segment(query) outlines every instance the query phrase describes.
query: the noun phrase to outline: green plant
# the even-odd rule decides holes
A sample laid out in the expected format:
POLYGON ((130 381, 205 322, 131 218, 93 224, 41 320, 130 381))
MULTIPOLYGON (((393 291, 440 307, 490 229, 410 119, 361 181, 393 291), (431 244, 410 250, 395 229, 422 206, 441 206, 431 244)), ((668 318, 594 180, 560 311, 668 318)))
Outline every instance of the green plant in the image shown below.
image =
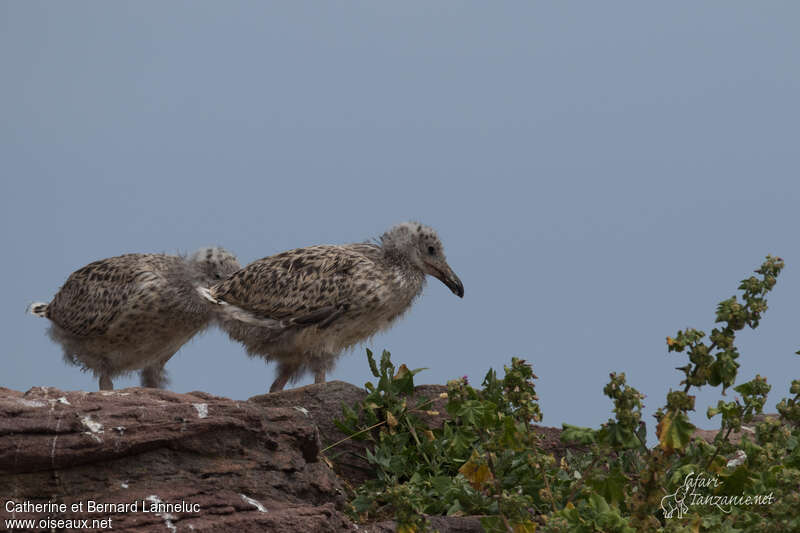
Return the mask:
POLYGON ((446 395, 449 418, 441 428, 431 429, 422 422, 417 414, 428 409, 433 399, 421 398, 410 406, 407 395, 413 392, 413 377, 419 370, 410 371, 403 365, 396 371, 386 351, 377 365, 371 352, 367 351, 368 362, 378 384, 367 384, 368 395, 355 409, 344 406, 339 428, 357 438, 370 441, 374 448, 367 451, 367 459, 375 468, 376 477, 357 489, 352 505, 352 512, 363 519, 395 516, 403 528, 414 530, 423 526, 425 515, 440 514, 456 515, 471 514, 485 515, 484 527, 491 531, 512 527, 519 531, 533 530, 532 516, 548 507, 546 479, 540 473, 553 459, 539 451, 536 434, 531 429, 531 423, 542 419, 533 383, 535 377, 529 364, 515 357, 501 380, 492 369, 488 372, 480 390, 473 389, 464 378, 449 382, 446 395))
POLYGON ((353 408, 345 406, 338 427, 354 438, 369 441, 366 458, 375 469, 375 478, 355 489, 350 509, 355 518, 364 521, 392 517, 399 522, 399 531, 419 531, 427 528, 426 515, 479 515, 486 532, 629 532, 642 531, 673 532, 800 531, 800 403, 800 379, 791 383, 791 397, 778 402, 779 417, 761 417, 770 387, 761 376, 735 386, 739 365, 736 332, 747 326, 756 328, 767 308, 766 295, 772 289, 783 266, 782 259, 768 256, 757 272, 740 284, 741 302, 735 295, 717 305, 716 326, 708 337, 697 329, 686 329, 667 339, 667 351, 688 354, 680 389, 668 392, 665 405, 656 411, 656 447, 646 445, 646 425, 642 419, 643 395, 627 383, 625 373, 612 373, 603 393, 612 400, 614 417, 596 429, 563 424, 562 440, 582 446, 584 453, 567 452, 560 460, 542 450, 534 424, 543 418, 535 391, 533 369, 523 360, 514 357, 501 379, 491 368, 479 388, 472 388, 465 378, 450 381, 444 395, 448 417, 440 427, 427 427, 421 414, 430 412, 435 398, 413 398, 415 369, 395 368, 385 351, 378 365, 369 349, 366 355, 377 384, 367 383, 368 396, 353 408), (721 386, 722 395, 731 386, 738 396, 708 409, 708 418, 720 416, 720 430, 711 443, 695 437, 688 413, 696 408, 692 388, 721 386), (686 480, 701 473, 716 482, 691 495, 686 480), (729 508, 715 512, 694 503, 699 496, 729 503, 729 508), (678 500, 679 495, 691 497, 693 501, 678 500), (676 505, 663 506, 673 496, 676 505))

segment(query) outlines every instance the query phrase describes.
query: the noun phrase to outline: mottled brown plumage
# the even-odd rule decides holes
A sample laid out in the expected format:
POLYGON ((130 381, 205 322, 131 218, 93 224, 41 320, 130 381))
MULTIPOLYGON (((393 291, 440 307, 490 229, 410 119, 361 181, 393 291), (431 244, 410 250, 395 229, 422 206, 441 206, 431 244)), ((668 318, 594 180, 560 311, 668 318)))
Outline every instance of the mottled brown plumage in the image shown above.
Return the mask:
POLYGON ((446 261, 441 242, 433 229, 417 223, 403 223, 392 228, 382 236, 379 243, 361 243, 337 246, 323 245, 292 250, 255 261, 210 289, 199 291, 210 300, 220 305, 221 324, 231 338, 244 344, 249 354, 278 362, 277 376, 270 390, 281 390, 289 380, 295 380, 308 370, 314 373, 316 382, 322 382, 342 351, 388 327, 407 310, 423 288, 426 273, 439 278, 458 296, 463 296, 463 286, 446 261))
POLYGON ((161 387, 166 383, 164 365, 184 343, 209 325, 214 315, 214 308, 195 291, 199 287, 207 287, 241 268, 235 257, 221 248, 205 248, 187 258, 161 254, 127 254, 97 261, 73 272, 49 304, 33 304, 30 308, 32 313, 49 319, 52 323, 49 332, 51 338, 62 345, 66 361, 92 371, 99 378, 100 390, 113 388, 112 377, 140 369, 142 386, 161 387))

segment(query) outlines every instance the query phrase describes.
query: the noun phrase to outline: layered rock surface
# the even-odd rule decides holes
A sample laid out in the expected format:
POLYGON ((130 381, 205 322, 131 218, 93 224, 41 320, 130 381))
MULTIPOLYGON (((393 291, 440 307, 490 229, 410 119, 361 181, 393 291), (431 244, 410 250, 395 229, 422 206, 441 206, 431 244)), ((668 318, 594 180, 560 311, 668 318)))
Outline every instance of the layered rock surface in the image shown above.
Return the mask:
POLYGON ((136 388, 104 392, 69 392, 36 387, 25 393, 0 388, 0 493, 2 518, 68 520, 111 520, 112 529, 127 531, 343 531, 352 529, 344 516, 335 508, 343 502, 342 484, 330 468, 318 460, 320 441, 316 427, 305 414, 295 408, 264 408, 250 402, 238 402, 201 393, 177 394, 161 390, 136 388), (20 503, 66 503, 69 512, 17 512, 6 501, 20 503), (137 504, 137 512, 88 512, 88 503, 137 504), (197 512, 145 512, 145 508, 159 511, 158 503, 191 505, 197 512), (71 512, 72 504, 83 503, 83 512, 71 512))
MULTIPOLYGON (((344 438, 332 421, 341 414, 341 403, 351 405, 365 396, 364 390, 343 382, 331 382, 251 398, 247 401, 236 401, 199 392, 180 394, 154 389, 133 388, 116 391, 86 392, 37 387, 24 393, 0 387, 0 529, 9 528, 5 520, 35 520, 30 529, 38 530, 72 526, 86 531, 111 529, 132 532, 225 531, 338 532, 358 529, 343 513, 347 484, 355 485, 371 476, 370 466, 363 460, 363 443, 348 441, 320 455, 322 448, 344 438), (66 510, 31 509, 31 504, 65 504, 66 510), (113 504, 99 511, 97 504, 113 504), (127 511, 114 507, 128 504, 127 511)), ((435 518, 439 531, 481 531, 477 518, 435 518)), ((558 429, 541 428, 546 440, 558 453, 558 429)), ((393 522, 357 526, 359 531, 392 531, 393 522)), ((431 398, 446 390, 442 386, 418 386, 417 393, 431 398)), ((444 413, 443 400, 431 407, 444 413)))

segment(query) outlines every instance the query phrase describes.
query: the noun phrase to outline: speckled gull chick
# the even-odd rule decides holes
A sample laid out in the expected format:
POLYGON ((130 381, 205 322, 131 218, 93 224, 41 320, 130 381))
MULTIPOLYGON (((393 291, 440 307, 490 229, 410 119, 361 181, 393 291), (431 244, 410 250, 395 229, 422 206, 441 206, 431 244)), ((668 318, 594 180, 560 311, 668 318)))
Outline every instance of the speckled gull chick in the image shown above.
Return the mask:
POLYGON ((392 227, 375 243, 360 243, 344 245, 321 245, 291 250, 255 261, 222 282, 199 292, 220 306, 220 322, 231 338, 244 344, 249 354, 277 362, 277 376, 270 388, 270 392, 282 390, 289 380, 294 381, 307 372, 314 372, 316 383, 322 383, 342 351, 387 328, 409 308, 424 286, 426 274, 436 277, 461 298, 464 293, 463 284, 447 263, 441 242, 433 228, 414 222, 405 222, 392 227))
POLYGON ((159 254, 128 254, 96 261, 74 272, 67 280, 50 303, 33 303, 28 309, 32 314, 48 318, 51 322, 49 333, 52 339, 63 346, 65 361, 92 371, 99 380, 99 390, 113 390, 112 378, 139 369, 143 386, 161 388, 167 384, 165 364, 188 340, 211 324, 214 319, 215 308, 198 294, 197 287, 207 287, 224 279, 240 268, 237 258, 222 248, 202 248, 188 257, 159 254))

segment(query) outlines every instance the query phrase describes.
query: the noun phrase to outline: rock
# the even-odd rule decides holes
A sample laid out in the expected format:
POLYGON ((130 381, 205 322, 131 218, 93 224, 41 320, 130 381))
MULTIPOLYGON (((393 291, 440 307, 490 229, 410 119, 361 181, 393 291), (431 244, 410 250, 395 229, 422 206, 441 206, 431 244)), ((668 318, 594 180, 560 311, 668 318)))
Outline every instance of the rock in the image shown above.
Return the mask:
POLYGON ((134 388, 90 393, 37 387, 25 393, 0 388, 0 494, 3 499, 0 518, 88 520, 90 531, 93 520, 109 519, 114 530, 145 532, 163 528, 170 531, 352 531, 352 523, 339 511, 345 499, 340 481, 326 464, 318 460, 320 444, 317 428, 303 413, 291 408, 266 408, 250 402, 239 402, 202 393, 178 394, 162 390, 134 388), (78 504, 84 504, 77 512, 8 512, 6 500, 18 502, 78 504), (137 512, 89 512, 89 501, 114 504, 137 504, 137 512), (185 503, 191 511, 151 512, 161 502, 168 504, 185 503))
MULTIPOLYGON (((248 400, 257 405, 269 408, 288 408, 302 414, 318 428, 323 449, 347 437, 335 427, 334 419, 342 417, 342 404, 351 406, 366 396, 364 389, 342 381, 331 381, 322 385, 310 385, 253 397, 248 400)), ((363 458, 365 442, 350 439, 325 452, 325 456, 332 462, 337 473, 354 486, 373 477, 373 470, 363 458)))
MULTIPOLYGON (((354 486, 374 475, 363 457, 366 442, 349 440, 322 453, 324 447, 345 438, 332 421, 341 415, 341 404, 352 405, 365 397, 365 391, 348 383, 336 381, 235 401, 199 392, 180 394, 154 389, 134 388, 86 393, 37 386, 26 393, 0 388, 0 520, 32 519, 38 522, 28 529, 72 528, 87 531, 114 530, 131 532, 170 531, 234 531, 329 532, 356 531, 356 527, 343 512, 348 484, 354 486), (31 509, 27 504, 66 504, 66 510, 31 509), (69 524, 37 523, 42 519, 88 521, 69 524), (102 509, 96 504, 113 504, 102 509)), ((425 409, 439 414, 419 414, 434 428, 446 421, 444 385, 417 386, 415 398, 427 397, 435 400, 425 409)), ((430 517, 430 524, 443 533, 468 533, 482 531, 478 517, 430 517)), ((544 448, 558 454, 566 448, 559 440, 560 429, 539 428, 544 448)), ((397 529, 392 521, 357 526, 360 531, 385 532, 397 529)))
MULTIPOLYGON (((748 434, 751 441, 755 441, 755 428, 757 424, 767 419, 780 420, 780 415, 776 413, 764 414, 755 415, 752 422, 742 425, 742 430, 731 432, 729 439, 732 444, 738 445, 741 441, 743 435, 748 434)), ((693 437, 702 439, 709 443, 713 442, 720 430, 712 430, 696 429, 693 433, 693 437)))
MULTIPOLYGON (((330 381, 323 386, 311 385, 250 398, 250 402, 272 408, 277 407, 302 409, 318 428, 323 446, 326 447, 338 442, 344 441, 325 452, 326 457, 333 463, 337 473, 354 486, 374 477, 373 469, 364 458, 367 442, 350 439, 335 426, 334 418, 342 418, 342 404, 352 406, 365 398, 367 393, 364 389, 342 381, 330 381)), ((424 421, 432 427, 440 427, 447 416, 445 409, 446 401, 438 396, 447 391, 447 387, 439 385, 422 385, 415 388, 415 393, 409 401, 409 405, 418 405, 424 398, 435 399, 424 409, 440 413, 434 416, 423 413, 418 413, 424 421)))

